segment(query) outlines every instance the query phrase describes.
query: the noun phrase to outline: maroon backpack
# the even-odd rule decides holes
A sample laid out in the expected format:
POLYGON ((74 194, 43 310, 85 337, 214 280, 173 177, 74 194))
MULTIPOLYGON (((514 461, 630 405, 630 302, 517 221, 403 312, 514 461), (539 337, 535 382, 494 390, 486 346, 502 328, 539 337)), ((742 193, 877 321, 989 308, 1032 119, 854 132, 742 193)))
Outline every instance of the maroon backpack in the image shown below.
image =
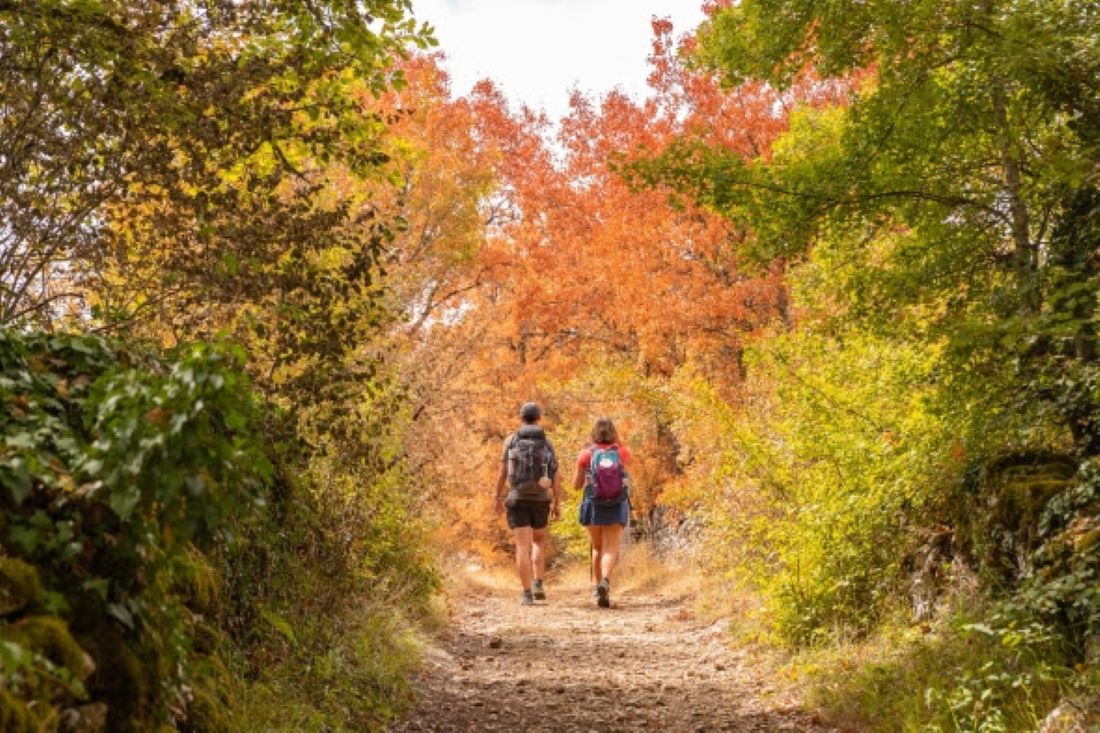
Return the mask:
POLYGON ((591 458, 587 473, 587 484, 593 488, 592 497, 597 504, 618 504, 627 499, 627 476, 618 445, 612 445, 604 448, 594 444, 591 448, 591 458))

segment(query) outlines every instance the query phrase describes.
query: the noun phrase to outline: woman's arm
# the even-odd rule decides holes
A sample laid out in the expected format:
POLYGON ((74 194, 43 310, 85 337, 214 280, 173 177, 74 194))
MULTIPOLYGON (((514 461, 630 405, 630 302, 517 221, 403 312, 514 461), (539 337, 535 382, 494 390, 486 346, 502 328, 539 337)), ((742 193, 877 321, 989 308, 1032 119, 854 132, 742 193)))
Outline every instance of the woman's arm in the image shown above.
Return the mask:
POLYGON ((573 484, 574 488, 579 490, 583 488, 585 484, 586 467, 580 462, 577 462, 576 471, 573 484))

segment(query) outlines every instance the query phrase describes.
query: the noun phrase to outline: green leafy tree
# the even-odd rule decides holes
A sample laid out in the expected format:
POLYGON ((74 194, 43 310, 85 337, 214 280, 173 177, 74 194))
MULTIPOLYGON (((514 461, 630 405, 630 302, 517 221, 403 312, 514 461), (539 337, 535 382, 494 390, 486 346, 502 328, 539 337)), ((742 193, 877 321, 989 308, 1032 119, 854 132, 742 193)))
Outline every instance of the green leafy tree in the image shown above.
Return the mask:
POLYGON ((918 644, 851 692, 873 709, 893 709, 890 728, 948 720, 961 729, 1034 729, 1062 689, 1094 687, 1085 658, 1097 629, 1096 458, 1100 450, 1100 372, 1095 345, 1100 267, 1100 98, 1094 81, 1100 71, 1100 12, 1094 2, 1021 0, 882 2, 746 0, 719 4, 700 29, 692 59, 733 86, 765 82, 781 90, 804 84, 848 89, 843 105, 800 105, 769 154, 749 156, 687 135, 631 171, 644 181, 669 184, 729 217, 748 232, 738 250, 763 264, 784 266, 792 287, 790 331, 755 345, 748 357, 750 391, 740 412, 717 400, 704 380, 689 383, 684 421, 716 421, 727 443, 706 475, 726 484, 732 496, 717 501, 712 523, 734 547, 727 562, 742 569, 764 595, 774 629, 796 641, 877 628, 906 593, 918 614, 962 593, 981 622, 960 625, 938 645, 918 644), (928 687, 921 709, 881 699, 886 688, 934 661, 950 670, 944 679, 917 674, 928 687), (975 634, 992 640, 975 656, 975 634))
POLYGON ((808 66, 828 77, 848 77, 855 92, 846 109, 802 110, 771 160, 751 160, 685 140, 647 172, 695 192, 700 199, 753 228, 749 250, 763 260, 803 257, 810 251, 837 264, 831 275, 836 292, 854 305, 849 314, 873 328, 949 342, 950 366, 943 376, 987 403, 1045 404, 1049 417, 1063 421, 1084 456, 1100 450, 1095 367, 1095 293, 1100 275, 1096 253, 1100 103, 1093 81, 1100 70, 1096 4, 1085 2, 805 2, 794 0, 751 0, 718 10, 701 29, 697 61, 720 72, 731 85, 761 78, 780 87, 793 83, 808 66), (1007 392, 983 388, 991 381, 1015 384, 1007 392))
MULTIPOLYGON (((374 170, 383 158, 376 141, 384 121, 363 108, 362 99, 401 81, 391 62, 411 44, 428 44, 427 29, 414 26, 407 0, 260 2, 213 0, 134 3, 111 0, 5 0, 0 7, 0 221, 0 323, 32 318, 45 323, 93 305, 101 317, 112 321, 163 308, 178 335, 209 326, 209 310, 231 305, 241 291, 266 292, 279 288, 294 266, 305 267, 306 245, 371 252, 380 238, 367 209, 356 212, 358 228, 344 227, 348 204, 318 202, 316 195, 325 184, 312 161, 337 161, 360 174, 374 170), (130 283, 142 276, 142 288, 109 288, 111 274, 136 266, 130 283), (89 303, 78 298, 90 287, 96 293, 89 303), (270 265, 283 255, 291 258, 279 269, 270 265)), ((345 287, 356 287, 365 263, 352 256, 345 287)))
MULTIPOLYGON (((217 542, 188 558, 201 590, 170 587, 188 573, 165 574, 142 598, 146 606, 176 608, 177 595, 198 595, 200 623, 173 640, 176 654, 196 636, 194 655, 215 681, 181 687, 172 673, 151 669, 148 682, 193 702, 153 700, 186 713, 190 729, 301 729, 311 726, 374 728, 403 701, 411 651, 402 644, 403 615, 391 612, 398 601, 413 615, 433 587, 400 442, 408 416, 405 393, 379 339, 393 323, 384 301, 383 253, 401 224, 391 178, 389 128, 402 113, 377 102, 382 93, 404 84, 397 60, 411 49, 431 45, 430 31, 411 20, 408 0, 174 1, 150 4, 100 0, 0 1, 0 169, 0 323, 101 329, 166 348, 227 335, 244 348, 244 367, 264 399, 264 412, 248 414, 249 427, 262 430, 275 477, 265 505, 243 515, 210 516, 203 525, 237 536, 233 552, 217 542)), ((190 537, 166 518, 154 515, 143 527, 153 555, 190 537)), ((97 425, 105 439, 154 432, 162 413, 151 407, 151 426, 122 415, 97 425)), ((137 371, 116 387, 131 397, 145 394, 154 378, 137 371)), ((104 457, 103 470, 139 460, 125 440, 117 440, 118 454, 104 457)), ((180 393, 172 411, 201 411, 204 395, 180 393)), ((112 510, 125 513, 131 495, 121 489, 112 510)), ((204 458, 221 466, 219 453, 208 449, 204 458)))

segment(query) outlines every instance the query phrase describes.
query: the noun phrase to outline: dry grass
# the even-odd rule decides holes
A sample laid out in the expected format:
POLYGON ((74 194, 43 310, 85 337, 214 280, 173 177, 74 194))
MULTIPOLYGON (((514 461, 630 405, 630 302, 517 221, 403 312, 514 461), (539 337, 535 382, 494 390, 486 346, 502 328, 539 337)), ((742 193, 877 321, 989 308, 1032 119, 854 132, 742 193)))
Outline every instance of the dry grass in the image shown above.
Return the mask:
POLYGON ((514 589, 516 584, 514 565, 507 558, 501 557, 497 562, 486 562, 475 556, 460 553, 442 559, 441 563, 444 579, 444 590, 449 595, 459 595, 471 593, 494 592, 514 589))
POLYGON ((648 543, 626 543, 623 548, 616 574, 619 587, 624 590, 643 592, 659 591, 666 595, 684 598, 697 597, 707 582, 694 564, 682 559, 656 556, 648 543))
MULTIPOLYGON (((730 604, 721 599, 713 581, 702 574, 696 563, 688 560, 658 557, 646 542, 624 542, 613 578, 613 584, 617 593, 657 593, 679 599, 688 599, 696 608, 698 617, 716 621, 728 615, 730 604)), ((442 559, 446 596, 455 598, 471 594, 494 593, 513 593, 518 586, 512 558, 499 554, 492 563, 469 554, 457 554, 442 559)), ((578 589, 591 587, 589 563, 567 559, 559 555, 549 563, 547 579, 554 586, 578 589)))

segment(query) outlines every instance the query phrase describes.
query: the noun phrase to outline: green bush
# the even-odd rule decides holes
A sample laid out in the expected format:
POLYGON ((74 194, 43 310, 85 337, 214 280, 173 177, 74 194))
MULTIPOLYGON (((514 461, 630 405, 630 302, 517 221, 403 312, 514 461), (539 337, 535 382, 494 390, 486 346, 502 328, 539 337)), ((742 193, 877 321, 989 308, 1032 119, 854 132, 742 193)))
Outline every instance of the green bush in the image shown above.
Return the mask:
POLYGON ((402 443, 408 423, 401 399, 383 377, 374 377, 371 388, 340 402, 321 402, 266 414, 266 430, 277 473, 266 504, 236 524, 237 543, 211 554, 211 570, 220 580, 211 617, 230 642, 223 657, 233 679, 231 729, 243 731, 296 730, 341 731, 379 728, 411 700, 407 680, 417 655, 411 639, 429 612, 430 600, 439 587, 421 509, 422 491, 406 468, 402 443))
POLYGON ((1051 643, 1051 635, 1037 625, 998 630, 968 619, 969 613, 960 613, 951 622, 933 630, 883 628, 869 643, 819 653, 817 664, 803 662, 811 668, 811 702, 835 722, 869 731, 964 731, 975 733, 1034 730, 1062 696, 1081 692, 1089 686, 1088 678, 1067 666, 1051 643))
POLYGON ((1031 731, 1066 696, 1096 706, 1095 645, 1100 624, 1100 489, 1095 462, 1074 456, 1069 435, 1041 405, 997 405, 1005 394, 968 380, 940 383, 945 353, 909 341, 840 328, 825 321, 770 340, 752 350, 746 396, 739 407, 722 401, 708 382, 686 369, 675 386, 681 404, 678 431, 687 456, 718 453, 693 479, 719 488, 700 492, 710 546, 718 549, 722 571, 760 592, 764 605, 760 626, 791 646, 816 648, 825 661, 814 678, 812 699, 836 721, 872 730, 1031 731), (926 629, 899 642, 897 629, 926 629), (918 589, 926 606, 915 618, 918 589), (872 653, 846 655, 852 647, 872 653))
POLYGON ((935 352, 854 333, 840 337, 808 331, 774 338, 751 352, 747 360, 750 378, 741 406, 728 406, 707 381, 688 370, 679 376, 674 386, 679 396, 678 435, 687 456, 710 456, 691 480, 714 489, 699 491, 702 512, 709 525, 708 544, 719 549, 724 567, 760 592, 766 602, 771 627, 786 641, 798 644, 868 631, 905 600, 905 560, 918 541, 918 531, 951 488, 951 471, 963 465, 951 457, 951 436, 929 408, 927 378, 937 361, 935 352))
POLYGON ((168 360, 89 336, 2 333, 0 337, 0 399, 3 403, 0 506, 0 658, 5 730, 52 730, 66 707, 103 703, 110 731, 151 730, 164 723, 195 733, 246 730, 354 730, 379 727, 409 700, 408 677, 416 657, 412 634, 438 585, 401 448, 405 423, 399 400, 383 383, 349 408, 323 403, 296 411, 258 410, 233 350, 203 345, 181 348, 168 360))
POLYGON ((261 496, 271 469, 251 428, 255 411, 236 356, 224 349, 202 345, 181 349, 169 362, 89 336, 20 333, 0 330, 0 401, 4 408, 0 430, 0 502, 6 519, 0 527, 7 605, 11 612, 0 625, 6 667, 18 673, 6 676, 5 695, 45 726, 63 706, 79 700, 107 703, 111 730, 149 730, 167 721, 186 694, 189 678, 188 609, 168 590, 188 554, 224 541, 231 518, 249 512, 261 496), (56 680, 48 689, 37 681, 56 680))

